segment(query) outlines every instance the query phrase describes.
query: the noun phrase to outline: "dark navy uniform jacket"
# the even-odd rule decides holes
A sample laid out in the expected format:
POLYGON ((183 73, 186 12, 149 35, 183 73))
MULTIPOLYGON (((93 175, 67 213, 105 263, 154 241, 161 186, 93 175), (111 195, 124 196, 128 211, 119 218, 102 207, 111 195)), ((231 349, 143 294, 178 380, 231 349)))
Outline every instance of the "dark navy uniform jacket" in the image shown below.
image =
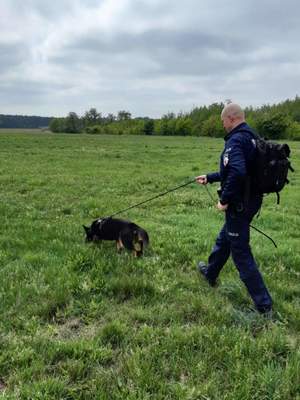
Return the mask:
POLYGON ((207 175, 207 181, 210 183, 221 181, 221 193, 220 200, 221 204, 238 204, 243 202, 245 194, 245 186, 247 176, 251 175, 256 151, 255 140, 255 134, 251 128, 244 122, 236 127, 225 136, 225 147, 221 155, 220 162, 220 171, 215 173, 211 173, 207 175))

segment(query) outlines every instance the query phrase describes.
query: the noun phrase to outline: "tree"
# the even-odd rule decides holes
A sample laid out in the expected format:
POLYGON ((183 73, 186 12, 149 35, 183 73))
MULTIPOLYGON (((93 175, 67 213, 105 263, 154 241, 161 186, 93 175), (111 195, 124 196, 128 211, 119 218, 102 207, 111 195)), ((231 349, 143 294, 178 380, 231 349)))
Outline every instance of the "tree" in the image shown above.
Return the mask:
POLYGON ((127 111, 126 111, 123 110, 118 112, 117 120, 120 121, 130 120, 131 118, 131 113, 127 111))
POLYGON ((174 113, 170 113, 163 115, 163 116, 157 125, 157 133, 160 135, 164 136, 168 136, 175 135, 176 125, 176 118, 174 113))
POLYGON ((163 115, 162 118, 162 119, 167 120, 171 120, 176 118, 176 115, 172 112, 168 112, 168 113, 163 115))
POLYGON ((192 121, 190 118, 186 117, 178 117, 176 121, 175 131, 175 135, 182 136, 184 136, 191 135, 192 129, 192 121))
POLYGON ((65 132, 66 131, 66 127, 65 118, 53 118, 51 121, 49 126, 51 131, 57 133, 65 132))
POLYGON ((116 118, 114 114, 110 113, 106 116, 105 120, 107 124, 108 122, 108 124, 113 122, 116 121, 116 118))
POLYGON ((99 114, 96 109, 97 108, 91 108, 90 110, 85 113, 83 119, 84 125, 85 127, 94 125, 99 124, 101 124, 102 120, 102 116, 100 112, 99 114))
POLYGON ((144 121, 143 133, 146 135, 153 135, 154 131, 154 121, 152 119, 148 119, 144 121))
POLYGON ((65 132, 68 133, 80 133, 80 132, 82 128, 82 124, 80 119, 76 113, 74 112, 70 112, 66 118, 65 121, 65 132))

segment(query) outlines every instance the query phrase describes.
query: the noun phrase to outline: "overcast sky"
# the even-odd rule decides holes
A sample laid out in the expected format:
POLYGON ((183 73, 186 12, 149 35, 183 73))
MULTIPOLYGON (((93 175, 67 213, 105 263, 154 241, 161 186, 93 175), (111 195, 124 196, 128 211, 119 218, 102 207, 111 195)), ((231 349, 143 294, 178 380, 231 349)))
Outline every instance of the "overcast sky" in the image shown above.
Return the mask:
POLYGON ((63 116, 72 110, 80 115, 93 106, 104 114, 127 110, 135 117, 140 116, 160 117, 167 112, 189 111, 194 107, 232 99, 243 106, 279 102, 300 93, 300 4, 299 0, 186 0, 50 0, 0 0, 0 113, 51 116, 63 116))

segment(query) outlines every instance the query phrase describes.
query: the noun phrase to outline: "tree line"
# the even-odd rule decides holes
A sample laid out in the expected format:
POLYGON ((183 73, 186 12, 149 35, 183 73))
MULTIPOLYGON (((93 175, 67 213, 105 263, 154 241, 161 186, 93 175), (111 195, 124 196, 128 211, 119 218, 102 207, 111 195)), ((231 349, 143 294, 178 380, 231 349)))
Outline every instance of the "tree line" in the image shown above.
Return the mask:
MULTIPOLYGON (((0 128, 26 128, 30 129, 48 127, 52 132, 67 133, 74 133, 128 135, 151 135, 174 136, 200 136, 223 137, 224 133, 220 116, 224 103, 214 103, 208 106, 196 107, 189 112, 176 114, 171 112, 164 115, 159 119, 152 119, 147 117, 133 118, 130 112, 124 110, 120 111, 115 115, 111 114, 104 115, 95 108, 90 109, 81 116, 71 111, 66 117, 55 118, 32 116, 0 115, 0 128)), ((245 110, 247 122, 262 136, 272 139, 285 138, 293 140, 300 140, 300 97, 296 95, 294 99, 271 105, 264 105, 260 107, 247 107, 245 110)))
MULTIPOLYGON (((94 107, 84 113, 81 117, 74 112, 70 112, 66 118, 55 118, 51 121, 50 126, 51 131, 56 132, 75 133, 129 135, 151 135, 174 136, 199 136, 224 137, 224 132, 220 117, 221 112, 225 103, 214 103, 208 106, 195 107, 191 112, 175 114, 171 112, 162 116, 160 119, 151 119, 147 117, 141 118, 132 118, 131 112, 125 111, 119 111, 117 115, 109 114, 105 116, 94 107)), ((295 99, 285 101, 278 104, 268 105, 264 105, 256 108, 248 106, 245 110, 247 122, 262 136, 272 139, 286 138, 293 140, 300 140, 300 97, 296 96, 295 99)))
POLYGON ((48 127, 51 122, 52 118, 50 117, 31 116, 19 115, 8 115, 0 114, 0 128, 4 128, 9 129, 14 128, 31 129, 35 129, 48 127))

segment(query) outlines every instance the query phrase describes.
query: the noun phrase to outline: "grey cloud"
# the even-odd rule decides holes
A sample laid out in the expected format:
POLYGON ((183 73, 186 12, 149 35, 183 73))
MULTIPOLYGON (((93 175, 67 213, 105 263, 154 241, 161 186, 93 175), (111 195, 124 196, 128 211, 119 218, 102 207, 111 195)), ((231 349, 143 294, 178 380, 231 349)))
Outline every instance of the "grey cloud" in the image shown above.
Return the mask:
POLYGON ((194 32, 170 30, 151 30, 137 35, 122 33, 117 36, 113 36, 109 38, 97 38, 89 37, 83 38, 69 47, 81 50, 94 51, 103 51, 107 53, 118 52, 124 52, 136 50, 155 52, 156 49, 173 50, 179 53, 184 53, 187 51, 194 51, 198 49, 213 48, 223 49, 225 46, 228 50, 232 50, 233 47, 238 50, 242 50, 243 44, 237 39, 234 44, 229 42, 226 37, 222 37, 202 32, 194 32))
MULTIPOLYGON (((300 28, 298 22, 300 3, 295 0, 280 1, 274 0, 243 2, 236 0, 223 0, 172 2, 165 0, 132 0, 109 3, 105 0, 69 0, 45 2, 38 0, 4 0, 17 21, 24 20, 24 28, 34 22, 34 27, 16 40, 10 39, 7 31, 0 42, 0 73, 1 107, 14 112, 32 107, 32 113, 48 109, 49 115, 71 111, 82 112, 90 106, 96 106, 104 112, 115 112, 119 109, 129 109, 133 114, 158 116, 168 111, 190 110, 192 106, 232 98, 244 104, 258 105, 263 103, 283 100, 288 97, 294 97, 300 84, 299 67, 300 61, 299 42, 300 28), (107 27, 97 23, 97 11, 103 3, 112 7, 107 27), (90 15, 90 25, 85 16, 90 15), (16 72, 10 75, 11 70, 16 72)), ((13 39, 14 19, 12 17, 11 33, 13 39)))
POLYGON ((6 72, 20 64, 26 57, 28 53, 28 48, 21 43, 7 44, 9 43, 0 43, 0 74, 2 74, 6 72))
POLYGON ((39 15, 46 20, 54 22, 53 18, 58 19, 63 18, 67 15, 70 15, 77 6, 95 7, 100 5, 103 2, 100 0, 86 0, 82 1, 78 0, 53 0, 49 1, 33 0, 11 0, 10 5, 14 10, 20 14, 22 13, 25 16, 29 14, 34 13, 39 15))
POLYGON ((70 44, 62 49, 59 55, 54 56, 52 61, 64 64, 86 63, 99 65, 101 71, 107 64, 109 74, 118 73, 123 69, 123 73, 127 73, 125 66, 128 62, 131 66, 129 73, 138 77, 151 78, 155 75, 159 76, 170 75, 186 75, 215 74, 220 71, 220 63, 223 64, 222 72, 231 71, 238 68, 247 58, 248 53, 256 49, 250 43, 246 43, 236 38, 231 38, 198 32, 183 32, 167 30, 151 30, 138 35, 130 34, 121 34, 110 37, 84 37, 77 41, 70 44), (139 59, 149 60, 143 66, 143 70, 139 70, 139 59), (232 54, 239 52, 239 61, 232 54))
POLYGON ((0 82, 0 87, 1 97, 0 99, 4 101, 4 103, 9 100, 18 101, 18 98, 26 102, 28 98, 34 98, 37 100, 42 98, 46 99, 49 94, 54 94, 60 91, 67 91, 70 87, 67 85, 62 83, 60 84, 45 84, 41 85, 39 82, 29 81, 22 79, 17 80, 17 81, 9 83, 10 82, 0 82))

